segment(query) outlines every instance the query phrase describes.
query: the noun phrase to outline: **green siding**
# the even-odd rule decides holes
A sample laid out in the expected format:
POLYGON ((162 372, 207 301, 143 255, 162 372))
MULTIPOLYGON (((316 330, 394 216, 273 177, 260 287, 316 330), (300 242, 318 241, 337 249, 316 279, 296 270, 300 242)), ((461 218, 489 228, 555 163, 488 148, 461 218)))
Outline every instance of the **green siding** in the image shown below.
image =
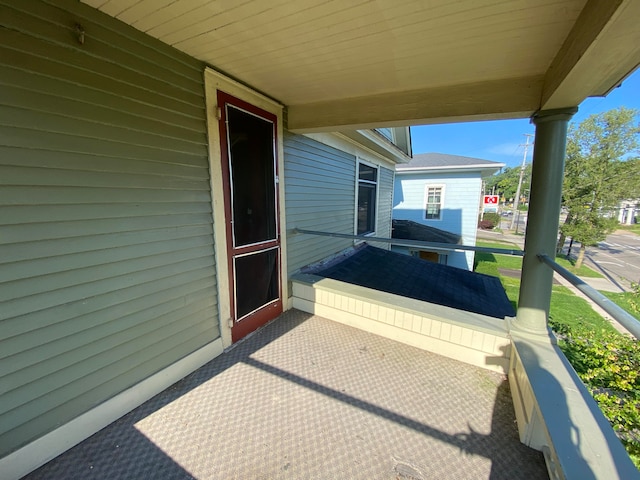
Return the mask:
MULTIPOLYGON (((286 211, 287 230, 298 228, 341 233, 353 235, 354 231, 355 199, 355 180, 356 160, 354 156, 318 142, 307 137, 285 132, 284 140, 286 211)), ((354 243, 349 240, 309 235, 295 234, 288 237, 288 269, 290 274, 309 264, 324 258, 347 248, 354 243)))
POLYGON ((0 1, 0 250, 0 454, 2 457, 153 374, 219 337, 203 81, 203 64, 93 9, 73 0, 9 2, 0 1), (81 23, 86 33, 84 46, 75 41, 74 24, 81 23))

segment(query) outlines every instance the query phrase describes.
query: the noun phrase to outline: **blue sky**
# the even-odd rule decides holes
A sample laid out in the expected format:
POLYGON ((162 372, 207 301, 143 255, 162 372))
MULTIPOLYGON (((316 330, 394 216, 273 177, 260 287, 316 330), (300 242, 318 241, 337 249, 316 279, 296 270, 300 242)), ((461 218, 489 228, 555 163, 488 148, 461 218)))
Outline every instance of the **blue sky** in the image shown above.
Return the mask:
MULTIPOLYGON (((453 124, 431 125, 411 127, 413 154, 435 152, 466 156, 502 162, 509 167, 520 165, 523 158, 524 149, 520 145, 525 143, 525 134, 533 134, 535 130, 529 119, 520 119, 453 124)), ((605 98, 589 98, 580 105, 578 113, 574 116, 572 122, 580 122, 590 115, 623 106, 640 110, 640 68, 625 80, 621 87, 615 89, 605 98)), ((531 162, 532 148, 528 150, 527 160, 531 162)))

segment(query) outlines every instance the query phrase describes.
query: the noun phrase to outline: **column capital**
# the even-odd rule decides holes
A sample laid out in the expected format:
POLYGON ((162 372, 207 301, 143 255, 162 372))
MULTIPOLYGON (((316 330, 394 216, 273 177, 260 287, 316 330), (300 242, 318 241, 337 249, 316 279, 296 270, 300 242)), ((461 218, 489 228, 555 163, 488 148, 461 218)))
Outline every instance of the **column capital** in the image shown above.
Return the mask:
POLYGON ((578 110, 577 106, 573 107, 569 107, 556 109, 542 110, 535 111, 531 118, 532 123, 537 124, 551 121, 555 121, 562 120, 569 121, 578 110))

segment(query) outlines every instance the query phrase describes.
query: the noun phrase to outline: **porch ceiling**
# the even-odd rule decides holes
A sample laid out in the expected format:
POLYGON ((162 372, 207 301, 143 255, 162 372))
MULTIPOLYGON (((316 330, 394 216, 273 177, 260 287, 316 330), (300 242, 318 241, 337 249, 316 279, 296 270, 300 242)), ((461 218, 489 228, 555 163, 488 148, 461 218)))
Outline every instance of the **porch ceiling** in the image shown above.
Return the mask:
POLYGON ((299 0, 245 1, 217 0, 82 0, 87 3, 273 97, 288 107, 289 129, 301 132, 530 116, 535 110, 578 105, 585 97, 606 94, 640 63, 640 29, 636 28, 640 12, 640 2, 633 0, 446 0, 416 1, 376 0, 299 0))

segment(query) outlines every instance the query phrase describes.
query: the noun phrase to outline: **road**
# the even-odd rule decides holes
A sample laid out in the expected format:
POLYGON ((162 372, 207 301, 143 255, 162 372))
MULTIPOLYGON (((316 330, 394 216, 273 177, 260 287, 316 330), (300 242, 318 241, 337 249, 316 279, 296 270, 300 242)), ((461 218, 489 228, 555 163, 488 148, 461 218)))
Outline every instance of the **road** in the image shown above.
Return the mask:
MULTIPOLYGON (((622 231, 618 231, 606 237, 605 241, 599 243, 598 247, 588 247, 586 251, 586 257, 585 262, 588 266, 601 273, 616 285, 625 290, 630 291, 630 282, 640 282, 640 237, 634 234, 622 231)), ((578 250, 573 250, 576 254, 578 250)))
MULTIPOLYGON (((640 236, 621 230, 607 236, 605 241, 601 242, 595 247, 588 247, 586 251, 585 260, 586 265, 605 276, 619 291, 631 291, 631 281, 640 283, 640 236)), ((522 234, 526 228, 526 212, 519 217, 518 230, 522 234)), ((511 222, 511 216, 501 218, 501 227, 505 232, 509 229, 511 222)), ((580 246, 577 242, 572 249, 572 257, 576 259, 580 246)), ((570 240, 566 240, 563 252, 567 252, 570 240)), ((564 220, 561 216, 560 223, 564 220)))
MULTIPOLYGON (((527 212, 520 212, 520 214, 516 214, 516 221, 514 224, 514 230, 523 235, 526 229, 527 217, 527 212)), ((512 219, 511 215, 507 216, 502 216, 500 223, 500 228, 504 231, 510 230, 512 219)))
MULTIPOLYGON (((640 282, 640 237, 622 230, 610 235, 596 247, 588 247, 585 256, 585 264, 596 271, 600 272, 605 278, 588 278, 584 279, 590 286, 597 290, 614 292, 631 291, 630 281, 640 282)), ((596 312, 605 318, 611 319, 614 327, 624 333, 629 333, 626 329, 592 301, 586 295, 556 274, 556 278, 564 285, 573 290, 576 295, 582 297, 590 303, 596 312)), ((506 233, 491 232, 478 230, 478 238, 486 240, 498 239, 510 241, 522 247, 524 243, 524 237, 506 233)), ((579 249, 579 244, 575 244, 571 255, 575 259, 579 249)), ((508 232, 508 226, 506 220, 502 222, 503 232, 508 232)), ((562 252, 566 253, 570 241, 567 241, 562 252)))

